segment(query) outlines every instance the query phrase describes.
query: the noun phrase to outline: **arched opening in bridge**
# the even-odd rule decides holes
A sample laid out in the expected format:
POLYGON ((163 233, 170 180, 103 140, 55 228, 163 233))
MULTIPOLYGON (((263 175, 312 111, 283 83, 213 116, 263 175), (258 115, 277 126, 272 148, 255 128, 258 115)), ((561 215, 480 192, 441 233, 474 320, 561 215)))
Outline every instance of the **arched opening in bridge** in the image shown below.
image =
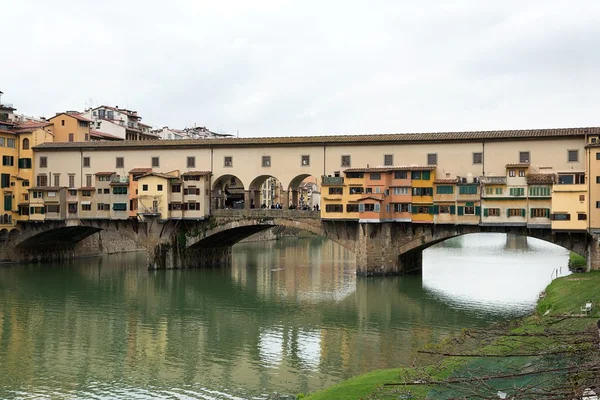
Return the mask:
POLYGON ((289 198, 289 207, 302 210, 319 210, 320 204, 320 187, 317 178, 309 174, 300 174, 290 181, 287 191, 289 198))
POLYGON ((422 268, 422 284, 432 297, 454 306, 458 309, 475 308, 486 314, 503 314, 514 317, 530 311, 535 304, 539 295, 553 279, 570 273, 568 266, 570 251, 562 245, 533 237, 522 235, 498 233, 472 233, 440 241, 423 251, 422 268))
POLYGON ((275 177, 271 175, 262 175, 255 178, 249 185, 248 201, 247 208, 254 209, 267 209, 284 208, 285 204, 283 188, 281 182, 275 177))
POLYGON ((245 187, 242 181, 234 175, 227 174, 219 177, 215 180, 212 187, 211 204, 212 209, 245 209, 245 187))

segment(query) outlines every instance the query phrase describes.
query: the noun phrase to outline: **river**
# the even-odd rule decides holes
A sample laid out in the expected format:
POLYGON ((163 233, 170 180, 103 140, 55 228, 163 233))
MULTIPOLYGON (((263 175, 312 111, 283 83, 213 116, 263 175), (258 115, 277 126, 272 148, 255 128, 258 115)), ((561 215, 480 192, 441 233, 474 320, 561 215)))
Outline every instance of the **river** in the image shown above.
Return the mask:
POLYGON ((395 367, 412 361, 411 352, 429 342, 444 339, 465 327, 479 327, 530 313, 540 292, 555 275, 567 274, 568 251, 532 238, 507 237, 501 234, 474 234, 448 240, 425 251, 422 275, 365 279, 355 275, 354 255, 338 245, 320 238, 286 240, 238 244, 234 247, 233 264, 230 268, 186 270, 147 271, 145 254, 135 253, 77 260, 69 263, 0 266, 0 398, 39 399, 51 398, 94 399, 267 399, 274 392, 293 394, 317 390, 371 369, 395 367))

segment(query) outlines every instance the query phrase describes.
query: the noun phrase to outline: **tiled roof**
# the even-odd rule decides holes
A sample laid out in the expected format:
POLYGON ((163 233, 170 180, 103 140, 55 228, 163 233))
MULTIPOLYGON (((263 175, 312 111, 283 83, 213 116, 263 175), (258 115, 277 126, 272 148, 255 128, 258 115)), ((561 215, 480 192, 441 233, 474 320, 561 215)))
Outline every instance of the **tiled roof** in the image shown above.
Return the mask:
POLYGON ((35 147, 40 149, 89 148, 146 148, 150 147, 193 148, 228 146, 300 145, 349 144, 377 143, 382 144, 449 141, 469 141, 546 138, 565 137, 583 137, 587 134, 600 134, 600 127, 589 127, 587 128, 531 129, 527 130, 483 131, 461 132, 382 134, 345 135, 329 136, 283 137, 251 138, 217 138, 205 141, 192 139, 185 139, 169 141, 126 141, 117 143, 103 142, 78 143, 72 142, 59 142, 45 143, 35 147))
POLYGON ((102 132, 94 130, 90 130, 90 136, 93 137, 97 137, 101 139, 114 140, 116 140, 123 141, 124 139, 120 137, 102 132))
POLYGON ((431 171, 436 169, 436 166, 428 165, 430 166, 390 166, 358 168, 349 168, 343 171, 344 173, 353 172, 381 172, 404 171, 418 171, 427 170, 431 171))
POLYGON ((153 168, 146 168, 140 167, 142 168, 134 168, 128 172, 131 174, 140 173, 147 173, 153 170, 151 169, 153 168))
POLYGON ((458 178, 446 178, 444 179, 435 179, 434 183, 437 184, 442 184, 446 183, 447 184, 452 183, 456 183, 458 182, 458 178))
POLYGON ((182 176, 203 176, 211 174, 211 172, 209 171, 189 171, 184 173, 183 172, 182 176))
POLYGON ((528 184, 553 184, 555 181, 555 174, 527 174, 526 179, 528 184))
POLYGON ((383 201, 383 195, 372 194, 368 194, 363 196, 358 200, 360 201, 372 199, 373 200, 379 201, 383 201))
POLYGON ((77 120, 84 122, 92 122, 92 121, 78 114, 72 113, 62 112, 48 119, 51 120, 58 117, 62 115, 66 115, 74 118, 77 120))
POLYGON ((152 176, 168 179, 179 179, 179 177, 177 176, 164 173, 154 172, 149 172, 137 178, 138 180, 142 178, 152 176))
POLYGON ((506 168, 529 168, 530 166, 530 164, 528 163, 513 163, 511 164, 506 164, 506 168))
POLYGON ((98 176, 109 176, 115 174, 114 170, 113 172, 96 172, 95 175, 98 176))
POLYGON ((94 191, 95 189, 95 187, 81 187, 76 190, 81 191, 87 190, 94 191))
POLYGON ((53 125, 53 123, 45 122, 38 122, 28 121, 28 122, 20 124, 15 127, 17 133, 23 133, 32 132, 37 129, 53 125))
POLYGON ((0 129, 0 133, 10 134, 14 134, 18 133, 16 131, 12 131, 0 129))

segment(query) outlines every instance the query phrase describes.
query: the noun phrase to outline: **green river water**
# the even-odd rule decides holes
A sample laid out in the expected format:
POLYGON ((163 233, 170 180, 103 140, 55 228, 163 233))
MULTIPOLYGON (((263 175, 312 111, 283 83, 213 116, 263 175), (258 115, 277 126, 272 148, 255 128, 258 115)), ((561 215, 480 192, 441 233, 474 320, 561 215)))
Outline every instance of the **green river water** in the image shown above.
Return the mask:
POLYGON ((476 327, 526 314, 534 307, 538 294, 556 274, 567 274, 568 251, 533 239, 508 238, 500 233, 462 236, 442 243, 424 252, 423 274, 400 277, 372 278, 355 277, 354 255, 333 242, 318 238, 236 244, 231 267, 216 269, 147 271, 145 254, 138 253, 77 260, 71 263, 0 266, 0 399, 267 399, 275 392, 291 394, 314 391, 371 369, 395 367, 411 361, 411 352, 429 342, 443 339, 465 327, 476 327))

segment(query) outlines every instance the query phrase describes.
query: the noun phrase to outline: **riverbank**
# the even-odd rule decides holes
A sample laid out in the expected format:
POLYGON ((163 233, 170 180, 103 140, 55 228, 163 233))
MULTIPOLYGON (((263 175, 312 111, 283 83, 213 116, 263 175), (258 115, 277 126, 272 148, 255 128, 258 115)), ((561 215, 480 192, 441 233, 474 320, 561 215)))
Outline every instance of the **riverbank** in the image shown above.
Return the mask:
POLYGON ((421 367, 409 367, 375 371, 355 377, 319 392, 299 397, 309 400, 342 399, 390 399, 409 398, 414 399, 473 398, 490 398, 500 396, 504 393, 511 398, 559 398, 580 395, 587 388, 595 385, 600 367, 600 358, 597 351, 598 337, 596 322, 600 313, 600 272, 591 272, 584 274, 576 274, 556 279, 546 289, 533 314, 501 326, 494 326, 484 330, 465 330, 460 337, 429 347, 418 352, 417 357, 426 363, 421 367), (590 301, 593 308, 588 312, 581 310, 590 301), (550 392, 555 397, 547 397, 550 392))

